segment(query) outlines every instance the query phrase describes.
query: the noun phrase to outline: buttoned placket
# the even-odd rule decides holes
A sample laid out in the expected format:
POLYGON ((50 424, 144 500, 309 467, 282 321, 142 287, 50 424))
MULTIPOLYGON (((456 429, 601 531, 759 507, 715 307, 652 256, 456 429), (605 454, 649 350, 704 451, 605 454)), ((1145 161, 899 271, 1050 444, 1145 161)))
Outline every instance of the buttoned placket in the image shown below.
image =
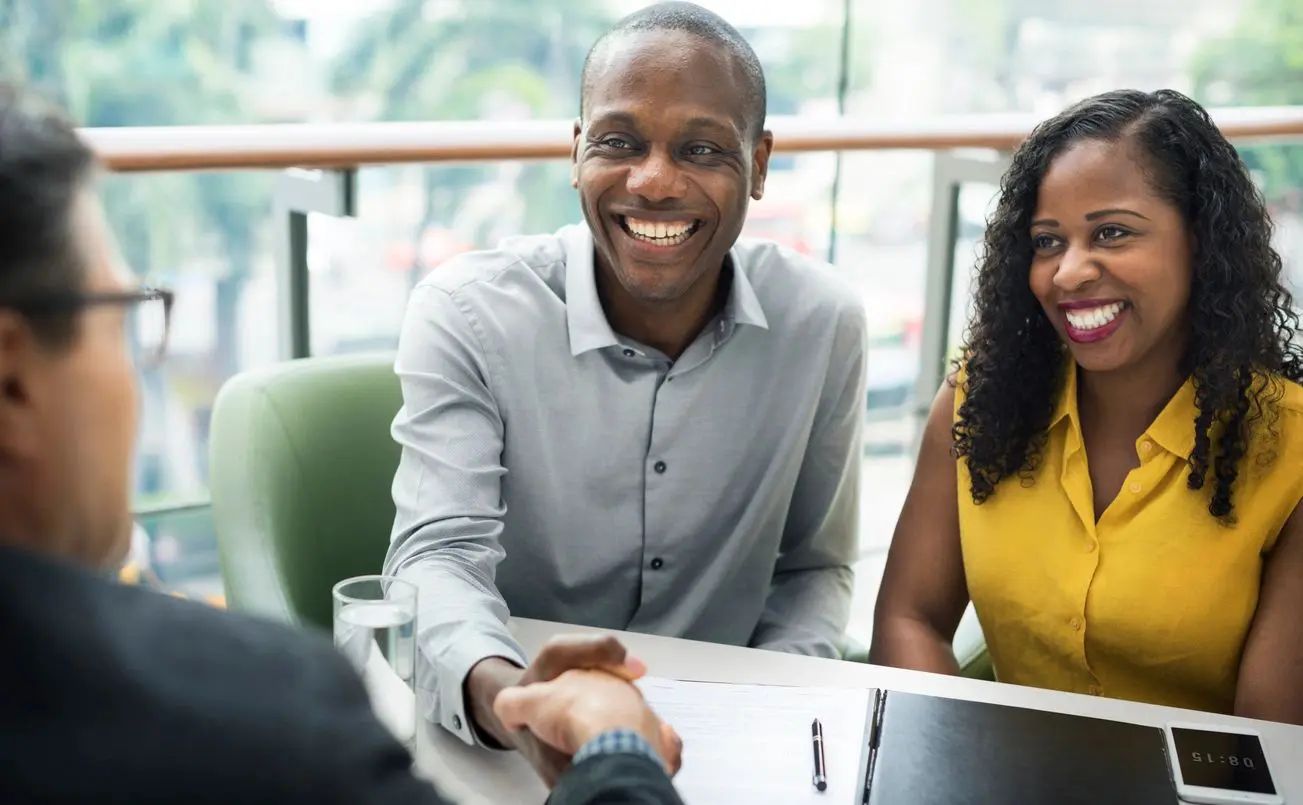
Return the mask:
POLYGON ((654 394, 647 451, 644 459, 643 546, 640 608, 647 606, 669 592, 675 560, 673 519, 676 511, 675 498, 684 492, 684 475, 681 461, 689 461, 693 440, 667 423, 682 422, 686 413, 682 408, 692 399, 690 386, 694 375, 707 369, 711 358, 733 332, 731 324, 722 320, 708 326, 674 363, 659 353, 645 357, 660 374, 654 394))
POLYGON ((1085 538, 1079 560, 1070 568, 1065 568, 1066 577, 1073 580, 1081 579, 1072 596, 1074 610, 1066 619, 1062 627, 1072 634, 1074 649, 1081 667, 1090 680, 1089 691, 1098 688, 1099 681, 1090 668, 1086 652, 1086 639, 1089 626, 1086 615, 1090 594, 1099 565, 1101 550, 1101 535, 1094 517, 1094 505, 1089 480, 1089 470, 1080 431, 1076 423, 1069 420, 1070 428, 1061 470, 1061 480, 1085 533, 1085 538))

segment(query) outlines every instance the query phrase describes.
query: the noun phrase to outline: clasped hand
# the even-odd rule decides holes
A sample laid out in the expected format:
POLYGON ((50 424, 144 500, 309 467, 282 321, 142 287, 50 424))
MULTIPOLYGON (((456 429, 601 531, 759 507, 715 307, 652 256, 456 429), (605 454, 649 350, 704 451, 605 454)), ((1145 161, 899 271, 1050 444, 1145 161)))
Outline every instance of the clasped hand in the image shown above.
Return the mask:
MULTIPOLYGON (((489 694, 496 736, 510 742, 531 762, 549 788, 554 787, 576 751, 591 739, 610 730, 627 729, 640 734, 658 754, 669 774, 676 774, 681 764, 682 743, 676 732, 656 716, 632 682, 646 673, 644 664, 628 656, 623 645, 613 637, 557 637, 547 643, 532 662, 514 684, 508 684, 489 694)), ((493 666, 483 669, 485 674, 499 673, 493 666)))

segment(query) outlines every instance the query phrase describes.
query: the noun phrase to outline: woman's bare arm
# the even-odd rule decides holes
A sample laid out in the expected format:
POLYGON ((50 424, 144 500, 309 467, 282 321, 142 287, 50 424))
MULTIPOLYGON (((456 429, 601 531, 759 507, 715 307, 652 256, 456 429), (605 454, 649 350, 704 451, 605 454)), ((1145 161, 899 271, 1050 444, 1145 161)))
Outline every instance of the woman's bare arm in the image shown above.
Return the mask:
POLYGON ((911 486, 895 530, 876 606, 870 659, 871 663, 955 675, 960 670, 952 648, 953 636, 969 600, 962 559, 959 533, 956 462, 951 453, 955 389, 950 380, 938 391, 926 424, 911 486))
POLYGON ((1303 725, 1303 508, 1296 508, 1286 523, 1266 562, 1258 606, 1241 660, 1234 714, 1247 717, 1303 725))

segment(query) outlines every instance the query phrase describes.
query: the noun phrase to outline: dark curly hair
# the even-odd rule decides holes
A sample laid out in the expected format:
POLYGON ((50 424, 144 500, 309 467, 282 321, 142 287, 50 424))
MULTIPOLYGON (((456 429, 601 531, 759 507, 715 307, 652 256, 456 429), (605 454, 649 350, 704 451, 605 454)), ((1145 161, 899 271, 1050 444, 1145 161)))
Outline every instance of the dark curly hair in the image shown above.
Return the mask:
POLYGON ((1274 439, 1277 403, 1284 392, 1280 379, 1303 380, 1303 354, 1293 340, 1300 323, 1282 279, 1282 261, 1270 244, 1272 225, 1263 200, 1243 162, 1201 106, 1179 92, 1122 90, 1091 97, 1039 125, 1018 149, 1001 183, 998 203, 989 223, 976 272, 973 313, 961 362, 966 372, 965 395, 952 430, 954 456, 967 459, 974 502, 988 500, 1002 480, 1016 474, 1029 483, 1039 463, 1064 377, 1065 347, 1028 286, 1033 252, 1030 225, 1043 176, 1054 159, 1078 141, 1133 141, 1142 155, 1147 180, 1155 192, 1179 210, 1196 241, 1189 305, 1189 332, 1180 372, 1193 380, 1198 413, 1187 485, 1202 490, 1210 473, 1214 479, 1208 510, 1221 521, 1232 522, 1233 489, 1255 425, 1260 422, 1274 439))

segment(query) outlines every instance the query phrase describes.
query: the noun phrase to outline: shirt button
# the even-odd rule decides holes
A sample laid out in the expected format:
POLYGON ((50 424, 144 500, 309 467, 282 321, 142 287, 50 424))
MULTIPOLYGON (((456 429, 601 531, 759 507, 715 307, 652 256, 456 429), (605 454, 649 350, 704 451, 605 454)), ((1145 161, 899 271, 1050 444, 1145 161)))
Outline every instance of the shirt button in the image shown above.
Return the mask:
POLYGON ((1070 625, 1073 630, 1078 632, 1081 628, 1082 624, 1080 619, 1074 616, 1070 621, 1070 625))
POLYGON ((1133 482, 1129 487, 1131 492, 1137 494, 1141 493, 1142 485, 1138 482, 1133 482))
POLYGON ((454 715, 452 719, 452 723, 454 730, 462 730, 462 721, 459 715, 454 715))
POLYGON ((653 559, 650 563, 651 569, 656 570, 660 570, 664 565, 664 560, 658 557, 653 559))
POLYGON ((653 466, 654 471, 658 474, 662 474, 666 471, 667 467, 666 463, 663 461, 657 461, 653 466))
POLYGON ((624 356, 630 358, 635 357, 636 353, 631 349, 623 349, 624 356))

